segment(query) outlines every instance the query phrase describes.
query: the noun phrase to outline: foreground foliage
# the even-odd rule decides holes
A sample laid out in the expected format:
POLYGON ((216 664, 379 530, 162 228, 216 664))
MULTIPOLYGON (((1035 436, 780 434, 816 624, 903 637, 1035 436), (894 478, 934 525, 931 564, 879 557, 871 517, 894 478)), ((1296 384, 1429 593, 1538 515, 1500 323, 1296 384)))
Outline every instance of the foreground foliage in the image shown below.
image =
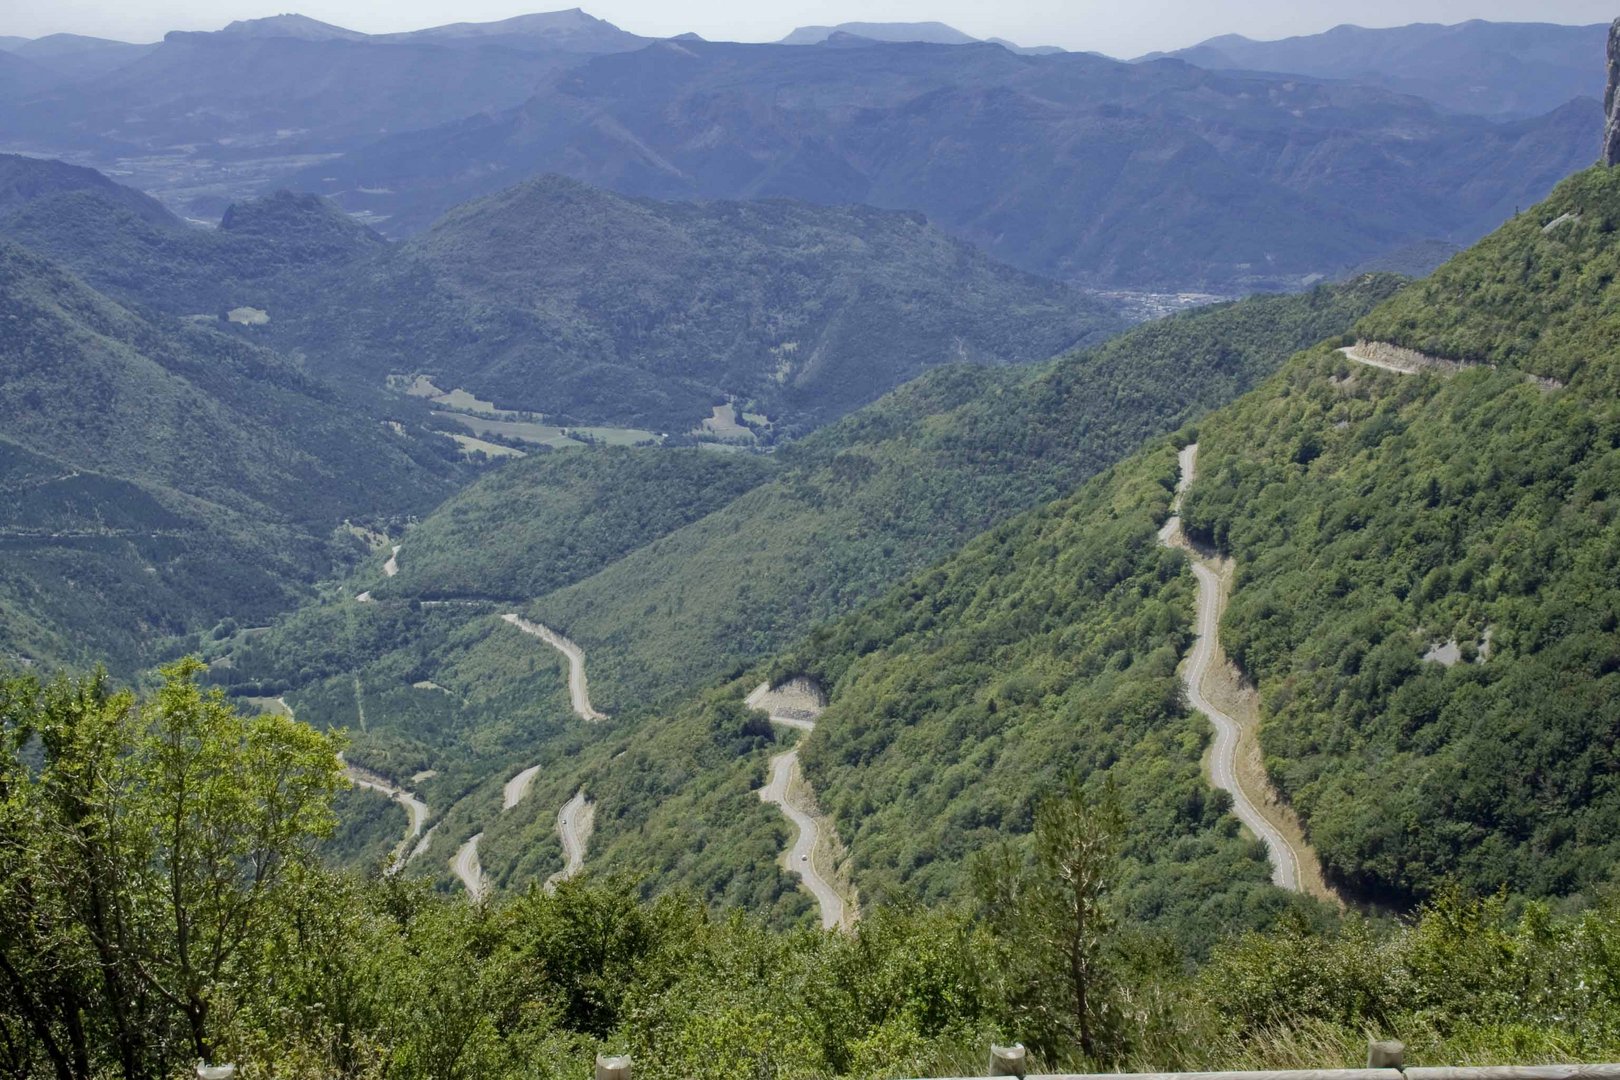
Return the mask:
POLYGON ((266 978, 274 971, 259 936, 308 860, 308 841, 331 829, 330 799, 339 784, 334 741, 308 727, 273 716, 243 717, 195 683, 200 666, 193 660, 167 669, 165 687, 145 706, 110 688, 104 676, 45 685, 23 678, 0 685, 0 971, 5 983, 4 1044, 14 1066, 47 1061, 59 1077, 84 1077, 115 1068, 127 1077, 166 1075, 189 1058, 210 1058, 232 988, 266 978))
POLYGON ((644 902, 624 880, 580 880, 481 906, 436 896, 419 884, 320 869, 305 844, 327 828, 335 778, 334 744, 293 720, 241 717, 195 688, 193 666, 181 665, 145 706, 98 678, 42 686, 31 678, 6 681, 0 707, 6 736, 0 826, 6 904, 0 905, 0 1068, 20 1078, 167 1077, 197 1059, 236 1061, 246 1077, 436 1078, 578 1076, 597 1052, 628 1052, 646 1077, 970 1075, 991 1038, 1026 1040, 1042 1068, 1196 1068, 1352 1065, 1368 1034, 1406 1038, 1421 1062, 1592 1059, 1620 1052, 1620 902, 1610 896, 1570 916, 1446 895, 1406 926, 1351 920, 1318 927, 1299 919, 1224 942, 1199 966, 1122 916, 1115 895, 1118 810, 1107 795, 1057 794, 1038 810, 1034 855, 987 854, 974 903, 929 912, 907 904, 873 909, 852 934, 769 930, 740 915, 717 919, 704 904, 675 893, 644 902))

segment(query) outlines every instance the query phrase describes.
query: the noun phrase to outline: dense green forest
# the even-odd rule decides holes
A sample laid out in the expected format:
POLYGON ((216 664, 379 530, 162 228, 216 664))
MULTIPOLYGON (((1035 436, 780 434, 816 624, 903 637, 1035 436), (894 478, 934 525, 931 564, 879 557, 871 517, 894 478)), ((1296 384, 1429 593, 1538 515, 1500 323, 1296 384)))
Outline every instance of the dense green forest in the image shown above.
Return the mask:
POLYGON ((449 499, 409 533, 409 550, 398 561, 399 574, 381 581, 372 592, 380 600, 403 598, 467 597, 527 599, 582 580, 630 552, 728 504, 773 475, 770 458, 675 449, 545 453, 508 464, 449 499))
MULTIPOLYGON (((499 886, 516 885, 559 869, 561 853, 552 825, 556 809, 583 785, 598 805, 592 862, 634 871, 651 884, 681 883, 717 906, 744 906, 785 922, 809 917, 810 904, 772 857, 788 834, 752 793, 775 741, 769 728, 736 715, 740 672, 800 639, 817 620, 853 610, 1005 518, 1056 498, 1130 450, 1252 386, 1305 344, 1340 333, 1397 287, 1391 278, 1370 278, 1297 296, 1256 298, 1139 327, 1108 343, 1026 370, 955 366, 932 373, 838 423, 778 451, 774 468, 665 451, 577 451, 508 465, 481 480, 402 537, 398 577, 383 577, 380 558, 267 632, 233 641, 213 678, 240 694, 283 695, 301 719, 351 730, 351 758, 400 781, 426 769, 438 773, 413 786, 443 820, 430 853, 412 867, 450 886, 446 860, 463 839, 482 830, 481 859, 499 886), (517 609, 574 637, 586 651, 593 703, 616 718, 607 732, 584 731, 568 710, 560 655, 498 618, 517 609), (534 764, 541 767, 529 802, 501 811, 503 780, 534 764), (689 516, 734 487, 744 493, 688 524, 689 516), (431 601, 499 596, 507 606, 431 601), (540 601, 529 604, 512 583, 533 583, 540 601)), ((341 848, 354 861, 380 857, 404 826, 397 809, 395 835, 346 817, 341 848)), ((1246 854, 1231 883, 1263 879, 1260 865, 1246 854)))
POLYGON ((351 400, 280 356, 229 335, 161 316, 144 317, 93 290, 62 268, 8 241, 0 241, 0 407, 8 418, 0 445, 0 488, 7 496, 0 514, 0 612, 8 654, 32 661, 106 662, 125 674, 152 663, 157 640, 206 630, 227 617, 252 626, 308 597, 312 584, 365 552, 359 541, 340 527, 349 519, 382 522, 431 508, 468 475, 451 442, 418 426, 365 418, 367 403, 351 400))
POLYGON ((482 905, 437 896, 410 881, 323 869, 312 845, 332 827, 338 743, 293 720, 242 716, 197 687, 195 663, 169 668, 162 688, 143 702, 98 677, 42 683, 31 676, 0 680, 0 1065, 10 1075, 76 1080, 172 1076, 200 1061, 235 1063, 244 1077, 577 1077, 599 1052, 632 1054, 637 1074, 652 1077, 973 1075, 990 1040, 1025 1042, 1039 1070, 1350 1066, 1360 1061, 1368 1035, 1406 1039, 1409 1063, 1606 1059, 1620 1051, 1620 911, 1611 895, 1578 915, 1442 895, 1407 925, 1285 917, 1274 927, 1229 938, 1198 963, 1122 909, 1120 839, 1130 817, 1109 792, 1056 787, 1034 809, 1034 853, 985 852, 962 903, 928 909, 904 903, 874 907, 851 934, 770 930, 740 913, 721 918, 680 891, 644 902, 621 879, 584 879, 482 905))
POLYGON ((1616 395, 1620 350, 1620 319, 1614 304, 1616 276, 1620 274, 1620 246, 1613 235, 1620 226, 1620 175, 1601 167, 1578 173, 1559 185, 1546 201, 1522 213, 1393 302, 1370 314, 1357 328, 1362 336, 1465 362, 1497 364, 1547 378, 1580 384, 1590 396, 1616 395))
POLYGON ((595 576, 538 600, 529 610, 582 643, 592 655, 593 684, 612 708, 625 708, 704 683, 793 643, 817 622, 850 610, 1018 512, 1060 497, 1140 445, 1245 392, 1300 348, 1340 332, 1398 287, 1394 278, 1372 277, 1295 296, 1255 298, 1141 326, 1108 343, 1023 370, 952 368, 931 374, 778 454, 783 473, 718 512, 614 563, 595 576))
POLYGON ((1620 810, 1611 782, 1620 721, 1614 566, 1620 547, 1612 503, 1620 482, 1620 413, 1614 394, 1616 221, 1620 221, 1620 180, 1604 169, 1572 178, 1549 200, 1363 321, 1359 332, 1458 358, 1494 361, 1502 368, 1402 376, 1362 367, 1324 349, 1297 359, 1270 385, 1201 425, 1203 475, 1187 502, 1189 527, 1236 556, 1241 574, 1225 627, 1229 650, 1261 686, 1267 714, 1262 736, 1270 771, 1305 821, 1330 874, 1359 890, 1402 903, 1432 895, 1450 880, 1482 892, 1504 887, 1542 897, 1589 891, 1613 879, 1620 810), (1520 371, 1569 381, 1567 389, 1526 380, 1520 371))
POLYGON ((1093 480, 1082 491, 998 528, 861 613, 813 633, 808 643, 777 660, 774 671, 808 674, 835 693, 804 754, 805 772, 853 850, 863 896, 915 895, 932 902, 964 892, 969 857, 1000 837, 1029 833, 1037 801, 1072 776, 1084 776, 1093 791, 1112 784, 1136 829, 1126 833, 1121 901, 1141 918, 1148 913, 1211 939, 1265 917, 1284 897, 1270 886, 1263 850, 1236 832, 1224 795, 1210 792, 1198 766, 1207 740, 1207 722, 1185 708, 1175 667, 1191 638, 1192 589, 1180 555, 1154 543, 1175 480, 1175 455, 1163 446, 1093 480))
MULTIPOLYGON (((1503 363, 1405 376, 1356 363, 1326 344, 1304 353, 1254 392, 1196 422, 1200 469, 1184 511, 1191 534, 1236 559, 1235 591, 1222 628, 1225 649, 1260 689, 1265 767, 1303 822, 1330 879, 1352 894, 1403 909, 1455 886, 1477 895, 1590 896, 1612 881, 1620 814, 1611 785, 1618 736, 1615 559, 1620 550, 1612 510, 1620 420, 1609 384, 1614 240, 1601 224, 1620 207, 1620 183, 1609 173, 1576 176, 1543 207, 1361 320, 1360 334, 1503 363), (1464 351, 1443 347, 1447 331, 1476 343, 1464 351), (1516 319, 1548 329, 1507 337, 1516 319), (1483 329, 1446 305, 1450 295, 1483 329)), ((1153 579, 1180 564, 1151 546, 1172 472, 1163 449, 1156 474, 1140 456, 1120 466, 1068 523, 1061 502, 999 528, 852 617, 821 627, 771 663, 773 675, 813 674, 832 698, 803 755, 806 771, 851 849, 854 880, 866 895, 950 896, 960 888, 966 856, 990 835, 1028 832, 1029 796, 1066 768, 1144 786, 1136 820, 1147 829, 1175 820, 1172 775, 1179 760, 1194 794, 1202 724, 1176 728, 1181 699, 1172 673, 1185 646, 1190 597, 1153 579), (1136 758, 1132 747, 1181 730, 1185 740, 1136 758), (1161 487, 1126 497, 1130 478, 1156 475, 1161 487), (1145 811, 1147 792, 1166 801, 1145 811)))

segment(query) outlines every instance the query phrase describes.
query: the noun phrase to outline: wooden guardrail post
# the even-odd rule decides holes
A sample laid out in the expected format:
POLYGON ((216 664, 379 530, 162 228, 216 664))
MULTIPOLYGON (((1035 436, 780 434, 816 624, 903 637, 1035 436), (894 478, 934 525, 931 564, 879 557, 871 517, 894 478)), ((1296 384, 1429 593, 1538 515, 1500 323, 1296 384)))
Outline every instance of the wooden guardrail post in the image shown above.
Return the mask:
POLYGON ((595 1061, 594 1080, 631 1080, 631 1058, 627 1056, 605 1056, 598 1054, 595 1061))
POLYGON ((1367 1063, 1368 1069, 1395 1069, 1399 1070, 1404 1068, 1404 1043, 1394 1040, 1385 1041, 1369 1041, 1367 1063))
POLYGON ((1011 1076, 1021 1079, 1026 1076, 1026 1049, 1020 1042, 1008 1047, 992 1044, 990 1048, 990 1052, 987 1075, 991 1077, 1011 1076))

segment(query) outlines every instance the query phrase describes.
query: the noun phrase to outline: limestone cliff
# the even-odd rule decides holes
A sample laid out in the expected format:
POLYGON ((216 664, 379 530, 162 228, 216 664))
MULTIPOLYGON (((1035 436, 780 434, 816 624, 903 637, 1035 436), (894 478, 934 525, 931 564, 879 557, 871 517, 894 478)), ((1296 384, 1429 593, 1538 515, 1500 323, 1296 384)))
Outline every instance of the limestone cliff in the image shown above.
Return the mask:
POLYGON ((1620 86, 1620 19, 1616 19, 1610 29, 1607 49, 1608 63, 1608 77, 1605 104, 1606 123, 1602 162, 1611 167, 1620 162, 1620 114, 1616 114, 1620 103, 1617 99, 1617 90, 1620 86))

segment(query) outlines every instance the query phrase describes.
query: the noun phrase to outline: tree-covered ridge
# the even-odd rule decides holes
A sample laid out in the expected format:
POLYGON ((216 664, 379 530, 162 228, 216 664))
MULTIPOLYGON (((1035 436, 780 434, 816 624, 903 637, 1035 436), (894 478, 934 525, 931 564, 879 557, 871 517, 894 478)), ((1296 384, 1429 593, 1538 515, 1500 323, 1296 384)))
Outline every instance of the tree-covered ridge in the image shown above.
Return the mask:
POLYGON ((592 650, 594 676, 612 711, 702 683, 789 645, 816 622, 846 613, 1012 515, 1059 497, 1143 444, 1230 400, 1275 370, 1292 352, 1343 330, 1398 286, 1389 276, 1375 276, 1294 296, 1253 298, 1134 328, 1116 340, 1030 368, 1003 372, 955 368, 933 373, 780 453, 782 474, 727 507, 536 603, 536 617, 562 627, 592 650))
MULTIPOLYGON (((734 397, 801 430, 841 415, 943 362, 1006 363, 1038 361, 1119 328, 1105 306, 1056 283, 1011 269, 938 230, 919 214, 778 200, 751 202, 662 202, 620 196, 549 175, 453 209, 404 250, 448 290, 481 306, 505 308, 516 322, 509 336, 455 375, 487 396, 544 409, 548 385, 578 385, 574 395, 601 409, 617 384, 634 385, 633 377, 686 384, 689 392, 734 397)), ((636 416, 638 426, 653 424, 655 416, 636 416)))
POLYGON ((1620 641, 1614 620, 1620 605, 1613 572, 1620 546, 1611 500, 1620 483, 1620 411, 1594 378, 1549 392, 1508 370, 1408 377, 1375 371, 1324 350, 1296 361, 1270 385, 1200 426, 1202 475, 1187 501, 1187 524, 1238 559, 1239 580, 1223 630, 1227 649, 1258 682, 1267 708, 1262 737, 1270 772, 1301 815, 1331 877, 1399 903, 1431 895, 1449 878, 1486 893, 1500 887, 1544 897, 1591 890, 1610 878, 1620 829, 1620 805, 1611 786, 1620 721, 1620 641))
MULTIPOLYGON (((300 718, 352 730, 353 758, 403 783, 419 770, 438 770, 417 789, 447 820, 434 841, 447 845, 419 868, 448 882, 444 861, 459 841, 483 829, 481 857, 500 887, 512 887, 560 868, 554 810, 583 785, 598 805, 591 863, 641 874, 652 888, 686 884, 715 906, 741 906, 786 920, 808 915, 805 899, 774 861, 786 828, 753 794, 774 742, 769 729, 751 726, 738 701, 752 686, 723 683, 797 640, 818 620, 853 610, 1012 515, 1065 494, 1147 438, 1162 434, 1253 385, 1304 344, 1339 333, 1397 286, 1392 278, 1370 278, 1297 296, 1256 298, 1142 326, 1102 346, 1026 370, 954 366, 931 374, 782 451, 771 477, 696 522, 659 512, 636 524, 644 543, 628 555, 613 531, 587 528, 564 540, 567 521, 550 516, 593 489, 591 522, 632 520, 648 486, 637 472, 667 477, 655 506, 700 505, 709 476, 746 476, 650 453, 585 451, 503 467, 404 535, 397 579, 382 577, 380 556, 327 598, 238 645, 214 677, 244 693, 286 696, 300 718), (499 620, 506 607, 410 606, 389 598, 445 596, 526 562, 523 581, 606 567, 516 610, 567 633, 585 649, 593 701, 615 720, 597 732, 583 733, 568 709, 559 655, 499 620), (536 763, 542 767, 529 803, 501 813, 500 783, 536 763), (366 589, 376 602, 353 602, 366 589)), ((373 857, 397 840, 398 824, 362 857, 373 857)))
POLYGON ((771 417, 768 435, 800 434, 866 403, 929 368, 956 361, 996 364, 1038 361, 1121 328, 1111 308, 1065 286, 1006 267, 910 213, 785 202, 679 204, 629 199, 549 176, 453 210, 427 234, 403 245, 389 244, 324 200, 284 192, 232 206, 216 231, 151 222, 95 190, 45 194, 0 216, 0 232, 67 264, 100 288, 126 301, 180 316, 219 315, 243 306, 265 311, 269 321, 238 332, 304 358, 319 376, 378 389, 391 374, 429 374, 445 389, 463 387, 501 406, 540 412, 566 423, 615 423, 684 435, 728 399, 771 417))
POLYGON ((409 551, 398 561, 399 573, 371 590, 380 601, 397 598, 473 597, 524 600, 576 582, 647 543, 728 504, 773 475, 770 459, 749 455, 716 454, 692 449, 607 450, 540 454, 508 464, 449 499, 409 533, 409 551))
POLYGON ((462 473, 450 442, 413 427, 394 431, 281 357, 230 336, 160 317, 145 318, 99 294, 57 266, 9 242, 0 242, 0 406, 8 418, 4 439, 6 507, 0 514, 0 537, 8 551, 0 577, 8 651, 45 661, 100 659, 127 673, 150 661, 155 638, 205 629, 227 616, 252 623, 294 604, 302 591, 352 553, 353 541, 333 534, 347 517, 384 518, 433 505, 462 473))
POLYGON ((931 910, 907 903, 872 906, 852 932, 774 931, 745 916, 720 917, 681 892, 643 901, 622 878, 587 878, 475 905, 397 877, 329 871, 315 860, 312 844, 330 828, 340 744, 286 717, 241 715, 197 687, 195 660, 166 670, 164 685, 144 701, 98 677, 50 682, 7 675, 0 683, 0 1068, 19 1078, 138 1080, 229 1061, 246 1077, 575 1077, 599 1053, 630 1053, 638 1074, 654 1078, 964 1075, 981 1067, 987 1042, 1027 1044, 1032 1071, 1345 1067, 1361 1062, 1369 1033, 1404 1039, 1410 1063, 1606 1060, 1620 1051, 1620 913, 1611 895, 1580 914, 1443 896, 1407 925, 1287 917, 1277 926, 1224 939, 1208 958, 1193 962, 1125 910, 1118 840, 1129 819, 1112 793, 1058 787, 1035 807, 1032 853, 992 852, 978 862, 970 901, 931 910))
POLYGON ((1236 556, 1240 576, 1224 629, 1228 649, 1261 686, 1267 715, 1261 735, 1269 770, 1304 820, 1330 876, 1398 903, 1429 896, 1450 879, 1481 892, 1501 888, 1545 897, 1590 892, 1612 879, 1620 810, 1612 783, 1620 724, 1620 651, 1614 571, 1620 549, 1611 500, 1620 483, 1620 406, 1616 406, 1613 283, 1620 180, 1602 168, 1570 178, 1550 199, 1361 320, 1359 333, 1449 357, 1502 365, 1410 376, 1379 372, 1323 350, 1301 357, 1266 387, 1201 425, 1203 476, 1187 500, 1188 526, 1236 556), (1527 382, 1522 372, 1569 383, 1527 382))
POLYGON ((1590 394, 1614 396, 1620 389, 1620 314, 1620 246, 1613 235, 1620 226, 1620 172, 1597 166, 1562 182, 1545 201, 1522 213, 1389 304, 1376 310, 1357 326, 1359 335, 1459 361, 1498 364, 1556 380, 1590 382, 1590 394))
POLYGON ((181 228, 181 222, 158 201, 132 188, 121 185, 95 170, 58 161, 0 153, 0 220, 14 214, 31 202, 70 192, 90 192, 154 225, 181 228))

